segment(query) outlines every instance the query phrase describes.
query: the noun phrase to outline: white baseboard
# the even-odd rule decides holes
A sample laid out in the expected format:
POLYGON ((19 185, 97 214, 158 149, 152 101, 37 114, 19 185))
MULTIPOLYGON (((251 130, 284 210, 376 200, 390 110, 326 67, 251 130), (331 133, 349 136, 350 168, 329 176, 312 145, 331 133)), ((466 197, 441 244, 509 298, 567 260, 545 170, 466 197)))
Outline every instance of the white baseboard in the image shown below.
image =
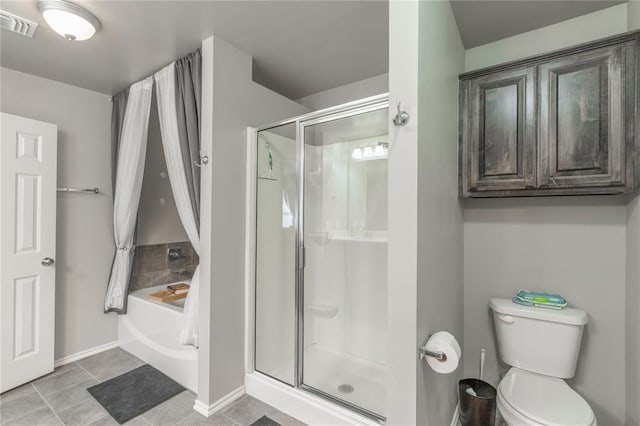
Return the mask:
POLYGON ((82 351, 64 357, 54 361, 54 368, 56 368, 88 357, 114 348, 118 346, 118 341, 114 341, 101 345, 82 351))
POLYGON ((458 426, 459 422, 459 404, 457 404, 450 424, 452 426, 458 426))
POLYGON ((220 399, 209 405, 207 405, 196 399, 193 409, 204 416, 209 417, 226 407, 241 397, 245 394, 245 388, 246 387, 242 386, 224 396, 220 399))

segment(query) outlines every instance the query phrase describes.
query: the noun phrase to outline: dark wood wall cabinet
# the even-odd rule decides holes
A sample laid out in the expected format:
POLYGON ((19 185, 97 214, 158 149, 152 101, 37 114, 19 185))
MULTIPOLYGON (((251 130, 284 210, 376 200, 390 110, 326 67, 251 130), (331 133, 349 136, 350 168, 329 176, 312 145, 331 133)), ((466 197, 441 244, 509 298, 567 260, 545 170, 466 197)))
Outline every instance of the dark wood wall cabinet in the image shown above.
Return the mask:
POLYGON ((459 150, 460 196, 465 197, 496 197, 632 193, 639 183, 640 157, 637 108, 639 45, 640 32, 633 32, 579 46, 460 75, 460 130, 459 150))

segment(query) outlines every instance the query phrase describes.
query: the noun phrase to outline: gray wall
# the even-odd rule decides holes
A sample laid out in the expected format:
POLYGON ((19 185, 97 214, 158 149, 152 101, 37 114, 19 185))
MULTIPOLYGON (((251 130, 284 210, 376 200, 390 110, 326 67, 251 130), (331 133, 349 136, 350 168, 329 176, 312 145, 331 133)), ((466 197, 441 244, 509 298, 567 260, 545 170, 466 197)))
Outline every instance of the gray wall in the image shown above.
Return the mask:
POLYGON ((624 32, 627 28, 627 4, 622 4, 542 28, 469 49, 465 52, 465 70, 472 70, 551 51, 624 32))
POLYGON ((627 3, 627 17, 628 29, 629 31, 634 30, 640 29, 640 0, 629 0, 627 3))
POLYGON ((564 198, 554 197, 541 199, 509 199, 469 200, 465 202, 464 221, 464 261, 465 286, 464 290, 465 352, 464 372, 466 376, 477 377, 480 349, 487 348, 486 379, 495 385, 506 370, 497 360, 493 324, 488 304, 490 297, 511 297, 520 289, 558 292, 567 298, 572 306, 587 310, 590 321, 585 330, 576 376, 570 383, 592 406, 600 424, 614 425, 624 423, 625 370, 625 322, 623 298, 625 293, 625 234, 626 210, 622 200, 612 197, 582 197, 564 198))
MULTIPOLYGON (((510 297, 520 289, 556 291, 564 295, 572 306, 582 308, 589 313, 590 321, 585 330, 576 376, 569 382, 592 406, 600 424, 617 425, 625 422, 626 340, 625 331, 625 307, 621 301, 627 289, 626 274, 626 242, 627 200, 623 197, 551 197, 540 199, 467 200, 464 205, 464 324, 465 376, 477 377, 480 348, 487 348, 486 374, 488 380, 495 384, 506 370, 497 360, 493 325, 488 305, 490 297, 510 297)), ((467 50, 465 68, 469 70, 572 45, 627 31, 627 5, 623 4, 540 29, 467 50)))
POLYGON ((137 245, 153 245, 172 242, 188 241, 188 239, 180 220, 171 188, 166 166, 162 143, 155 91, 154 89, 149 120, 148 138, 143 181, 140 205, 138 214, 137 245))
MULTIPOLYGON (((449 2, 435 2, 423 1, 419 7, 420 30, 419 35, 419 66, 418 211, 418 322, 416 347, 422 345, 430 332, 445 330, 454 335, 459 342, 463 343, 463 227, 462 208, 458 199, 457 172, 457 146, 458 74, 464 70, 464 50, 449 2)), ((451 374, 445 375, 436 373, 424 362, 418 360, 417 397, 417 425, 444 425, 449 424, 457 402, 457 381, 462 373, 462 368, 451 374)))
POLYGON ((201 258, 210 260, 201 265, 201 291, 198 402, 208 405, 240 387, 244 382, 244 336, 245 216, 239 212, 245 212, 246 158, 246 127, 264 124, 307 112, 306 108, 252 82, 252 57, 220 39, 213 37, 203 41, 203 117, 202 139, 203 153, 210 157, 210 165, 203 169, 202 182, 201 227, 202 243, 201 258))
MULTIPOLYGON (((626 303, 626 340, 627 344, 626 357, 626 425, 640 425, 640 297, 640 198, 638 196, 627 206, 627 252, 626 303)), ((627 3, 628 25, 628 31, 640 29, 640 0, 632 0, 627 3)))
POLYGON ((636 196, 634 200, 627 207, 626 251, 626 296, 625 301, 626 319, 626 425, 640 425, 640 419, 640 370, 640 197, 636 196))
POLYGON ((345 103, 388 92, 389 82, 389 73, 379 75, 324 91, 313 94, 297 100, 297 102, 307 107, 313 111, 335 106, 345 103))
POLYGON ((117 340, 117 323, 115 314, 103 314, 104 298, 114 250, 112 216, 110 125, 111 113, 111 103, 105 95, 1 67, 0 72, 1 101, 0 111, 56 124, 58 128, 58 158, 57 177, 59 186, 99 187, 102 191, 99 195, 59 194, 57 205, 56 292, 55 358, 58 359, 93 347, 117 340))

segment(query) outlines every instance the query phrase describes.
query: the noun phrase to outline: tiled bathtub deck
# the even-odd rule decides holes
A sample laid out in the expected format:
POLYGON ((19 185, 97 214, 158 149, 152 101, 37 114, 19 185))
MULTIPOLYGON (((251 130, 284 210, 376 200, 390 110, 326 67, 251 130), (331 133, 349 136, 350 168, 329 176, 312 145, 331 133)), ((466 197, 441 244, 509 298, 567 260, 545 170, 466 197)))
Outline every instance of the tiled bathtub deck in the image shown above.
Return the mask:
MULTIPOLYGON (((117 423, 107 412, 86 390, 87 388, 120 375, 143 364, 141 360, 120 349, 116 348, 58 368, 53 373, 0 395, 0 425, 39 425, 117 425, 117 423)), ((270 406, 246 395, 222 411, 209 418, 205 418, 192 409, 196 395, 189 391, 185 391, 126 423, 128 425, 195 425, 248 426, 265 416, 284 426, 298 426, 303 424, 270 406)))

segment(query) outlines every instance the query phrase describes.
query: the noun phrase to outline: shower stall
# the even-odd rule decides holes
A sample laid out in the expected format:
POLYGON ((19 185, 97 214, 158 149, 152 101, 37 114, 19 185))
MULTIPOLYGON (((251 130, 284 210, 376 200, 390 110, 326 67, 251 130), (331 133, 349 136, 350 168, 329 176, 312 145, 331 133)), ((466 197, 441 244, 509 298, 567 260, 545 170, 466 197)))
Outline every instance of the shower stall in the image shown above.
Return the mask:
POLYGON ((253 371, 290 386, 292 391, 308 393, 375 420, 385 420, 387 369, 387 300, 388 122, 388 97, 384 95, 324 110, 263 127, 252 132, 250 138, 251 208, 255 208, 251 230, 251 274, 254 282, 249 281, 251 319, 249 368, 253 371))

